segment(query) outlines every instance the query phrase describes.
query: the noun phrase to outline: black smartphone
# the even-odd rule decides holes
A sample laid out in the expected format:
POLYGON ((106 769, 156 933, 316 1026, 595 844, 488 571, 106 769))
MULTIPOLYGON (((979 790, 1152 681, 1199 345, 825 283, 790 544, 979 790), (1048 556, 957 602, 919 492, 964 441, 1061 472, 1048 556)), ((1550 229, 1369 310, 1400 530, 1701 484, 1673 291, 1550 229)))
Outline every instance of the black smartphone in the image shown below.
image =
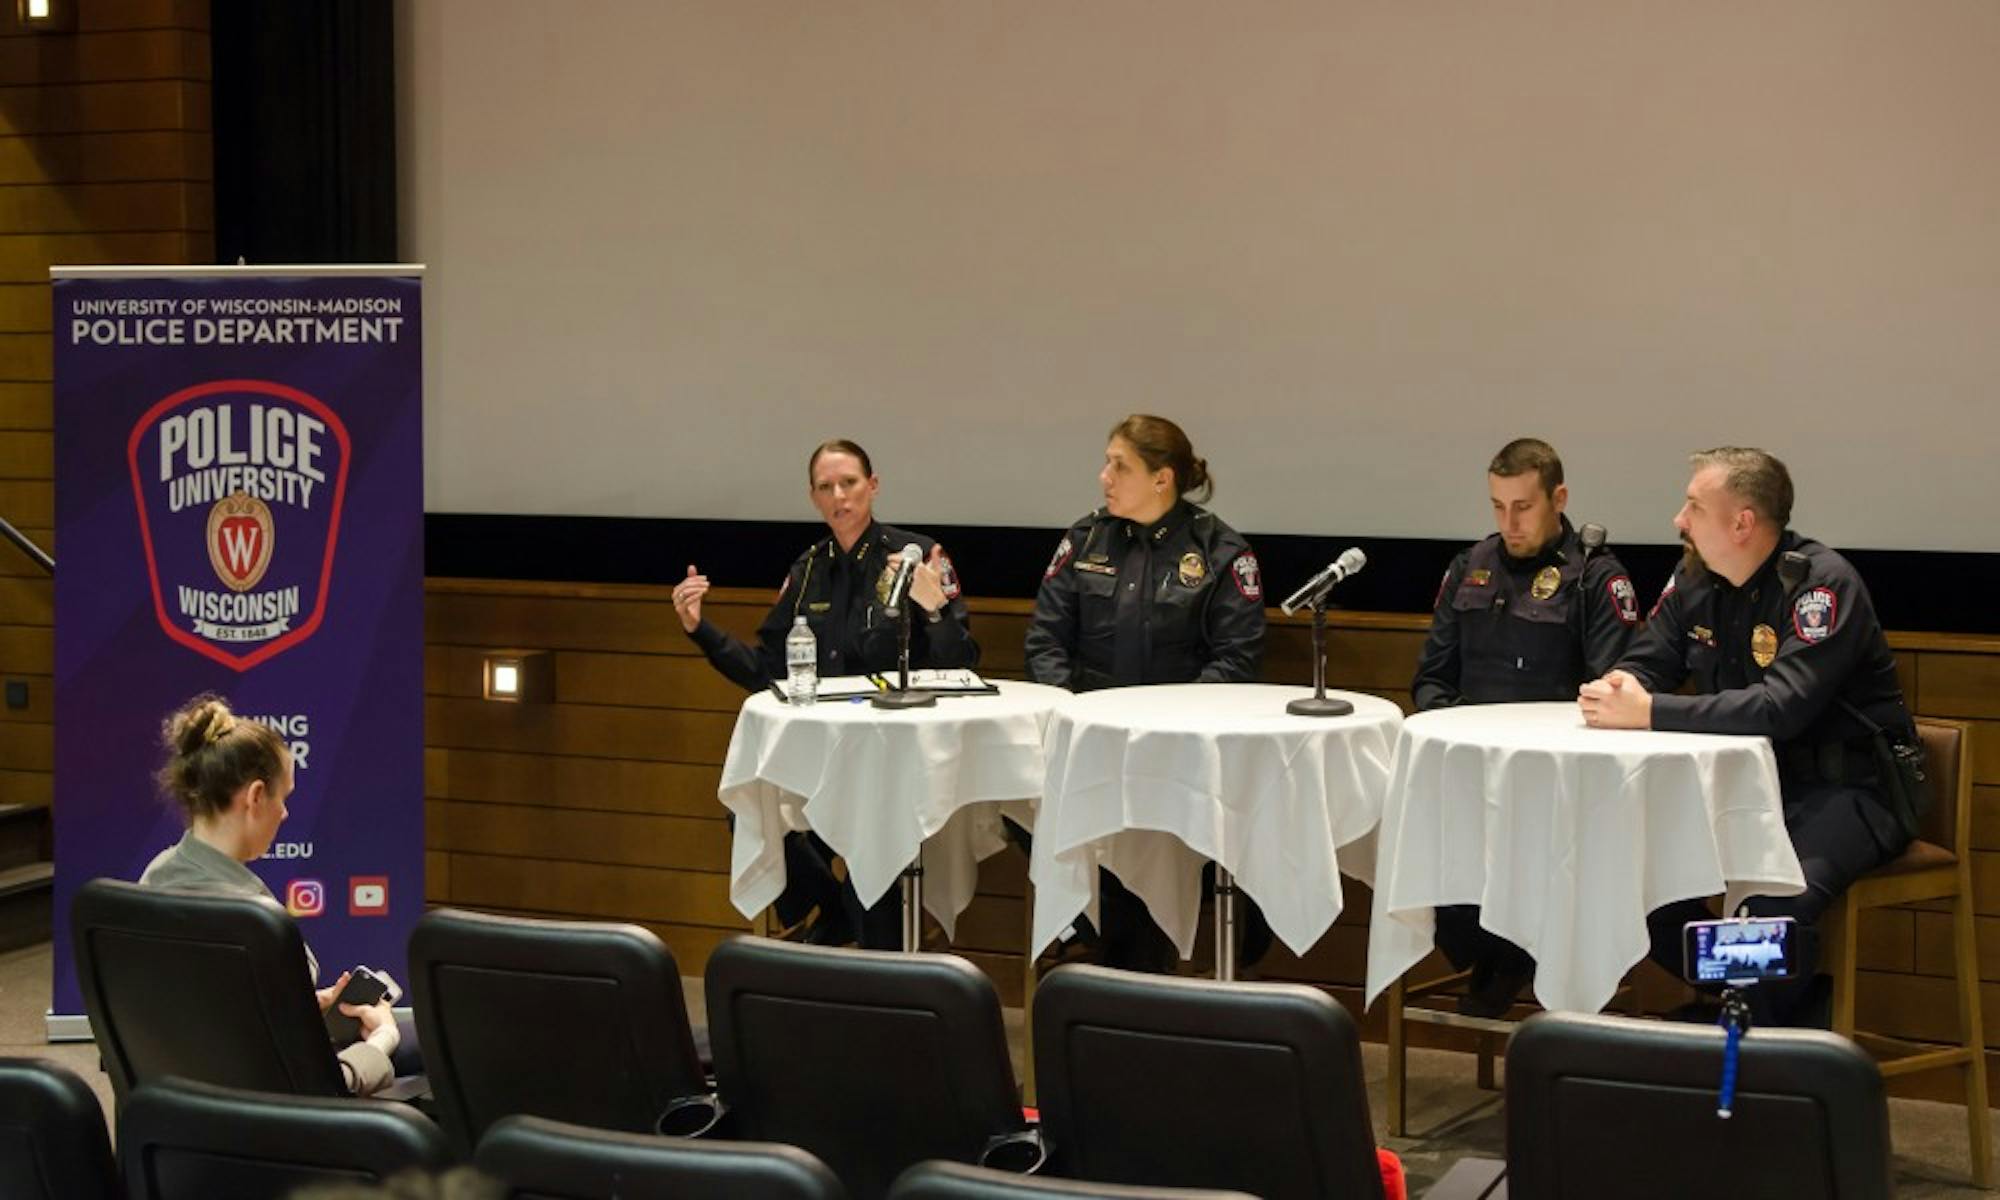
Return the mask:
POLYGON ((1791 916, 1689 922, 1684 928, 1684 979, 1694 984, 1725 984, 1796 978, 1799 968, 1796 922, 1791 916))
POLYGON ((357 966, 350 971, 347 983, 324 1015, 330 1037, 337 1043, 343 1044, 357 1040, 361 1035, 359 1020, 340 1011, 338 1006, 345 1004, 364 1006, 378 1003, 386 997, 393 999, 391 984, 364 967, 357 966))

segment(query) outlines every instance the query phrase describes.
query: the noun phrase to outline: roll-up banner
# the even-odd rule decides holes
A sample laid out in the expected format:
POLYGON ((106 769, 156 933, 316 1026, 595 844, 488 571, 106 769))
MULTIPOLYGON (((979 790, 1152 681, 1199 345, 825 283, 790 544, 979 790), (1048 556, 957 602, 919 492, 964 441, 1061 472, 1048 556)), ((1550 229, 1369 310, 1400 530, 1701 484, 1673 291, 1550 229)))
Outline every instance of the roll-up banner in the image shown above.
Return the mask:
POLYGON ((423 903, 423 521, 420 266, 54 268, 55 552, 54 968, 50 1037, 88 1037, 69 933, 69 905, 81 885, 97 876, 132 880, 185 830, 182 814, 156 788, 163 718, 195 694, 216 692, 240 715, 269 724, 291 747, 295 781, 287 818, 266 855, 248 864, 297 920, 327 982, 357 963, 404 974, 406 940, 423 903))

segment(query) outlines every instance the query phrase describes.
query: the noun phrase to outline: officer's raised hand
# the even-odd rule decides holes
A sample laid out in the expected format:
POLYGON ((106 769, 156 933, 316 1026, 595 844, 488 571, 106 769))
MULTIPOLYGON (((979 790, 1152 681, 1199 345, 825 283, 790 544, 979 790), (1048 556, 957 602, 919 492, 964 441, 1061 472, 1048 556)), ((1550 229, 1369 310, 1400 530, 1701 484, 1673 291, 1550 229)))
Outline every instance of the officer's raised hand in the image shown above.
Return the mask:
POLYGON ((909 587, 909 596, 928 613, 938 613, 947 602, 943 581, 944 556, 941 546, 934 544, 928 558, 919 564, 912 577, 909 587))
POLYGON ((672 593, 672 599, 675 610, 685 631, 693 633, 701 623, 702 598, 711 586, 708 578, 698 572, 695 565, 689 564, 686 577, 676 584, 672 593))
POLYGON ((1600 679, 1582 684, 1579 690, 1579 704, 1586 724, 1593 727, 1617 729, 1651 729, 1652 696, 1635 676, 1623 669, 1614 669, 1600 679))

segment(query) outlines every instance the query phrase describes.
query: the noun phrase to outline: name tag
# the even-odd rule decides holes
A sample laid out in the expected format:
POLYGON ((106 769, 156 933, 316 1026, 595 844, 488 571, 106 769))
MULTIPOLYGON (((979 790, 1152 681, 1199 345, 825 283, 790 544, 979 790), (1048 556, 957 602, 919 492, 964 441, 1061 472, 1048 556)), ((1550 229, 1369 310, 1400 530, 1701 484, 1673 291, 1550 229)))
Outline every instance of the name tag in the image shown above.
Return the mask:
POLYGON ((1085 572, 1110 576, 1115 576, 1118 572, 1117 567, 1111 564, 1080 561, 1073 564, 1075 570, 1085 572))

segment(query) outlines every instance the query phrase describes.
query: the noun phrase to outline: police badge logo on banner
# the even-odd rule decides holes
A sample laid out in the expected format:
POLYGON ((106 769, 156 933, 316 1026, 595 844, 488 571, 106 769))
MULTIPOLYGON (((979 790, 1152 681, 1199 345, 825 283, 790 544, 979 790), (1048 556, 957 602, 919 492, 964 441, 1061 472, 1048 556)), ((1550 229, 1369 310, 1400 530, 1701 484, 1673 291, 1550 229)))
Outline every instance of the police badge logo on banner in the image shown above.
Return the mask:
POLYGON ((128 458, 157 619, 168 637, 217 662, 243 672, 311 636, 323 619, 347 478, 350 440, 342 420, 325 404, 301 391, 268 381, 232 380, 194 386, 160 400, 135 424, 128 442, 128 458))

